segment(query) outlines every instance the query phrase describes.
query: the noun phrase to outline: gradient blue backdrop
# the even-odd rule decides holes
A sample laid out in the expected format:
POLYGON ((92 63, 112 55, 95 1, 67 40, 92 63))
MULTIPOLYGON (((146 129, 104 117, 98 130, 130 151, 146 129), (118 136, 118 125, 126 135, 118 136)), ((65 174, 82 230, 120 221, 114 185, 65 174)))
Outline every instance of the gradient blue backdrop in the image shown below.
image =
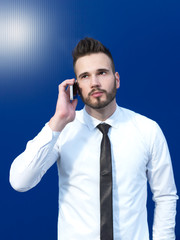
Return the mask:
MULTIPOLYGON (((102 0, 68 0, 64 1, 44 0, 18 1, 0 0, 0 21, 5 17, 17 15, 22 16, 21 22, 26 14, 34 23, 34 29, 30 37, 34 41, 34 45, 30 43, 24 51, 18 46, 16 54, 8 53, 4 47, 5 41, 0 44, 0 132, 1 136, 0 141, 1 156, 0 183, 1 190, 0 199, 0 239, 7 240, 42 240, 56 239, 57 231, 58 196, 57 171, 55 165, 47 172, 38 186, 26 193, 15 192, 9 185, 9 169, 13 159, 23 151, 27 141, 35 136, 54 113, 58 90, 58 85, 61 81, 74 76, 72 65, 71 53, 78 40, 86 36, 93 37, 103 42, 111 51, 114 58, 116 69, 121 75, 121 87, 117 95, 117 100, 120 105, 140 113, 157 121, 166 136, 171 154, 177 188, 180 186, 179 164, 179 137, 180 133, 179 126, 180 119, 179 106, 180 99, 179 94, 180 38, 180 0, 153 0, 149 1, 117 0, 112 1, 102 0)), ((148 206, 150 230, 152 225, 153 211, 154 206, 149 192, 148 206)), ((180 219, 177 214, 176 238, 180 240, 180 219)), ((79 99, 78 109, 82 108, 83 104, 79 99)))

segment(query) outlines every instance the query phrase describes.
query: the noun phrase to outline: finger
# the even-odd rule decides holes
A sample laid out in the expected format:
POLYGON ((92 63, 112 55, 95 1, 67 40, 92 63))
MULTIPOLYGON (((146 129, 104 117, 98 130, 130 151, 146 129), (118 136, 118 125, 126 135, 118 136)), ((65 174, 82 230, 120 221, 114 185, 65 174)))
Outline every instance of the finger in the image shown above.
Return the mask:
POLYGON ((62 90, 60 89, 65 90, 66 90, 67 86, 69 85, 73 85, 75 81, 74 77, 73 79, 68 79, 62 82, 59 86, 59 90, 62 90))
POLYGON ((66 92, 69 98, 70 98, 70 86, 69 84, 66 90, 66 92))
POLYGON ((72 99, 72 105, 75 111, 78 101, 78 99, 74 99, 73 101, 72 99))

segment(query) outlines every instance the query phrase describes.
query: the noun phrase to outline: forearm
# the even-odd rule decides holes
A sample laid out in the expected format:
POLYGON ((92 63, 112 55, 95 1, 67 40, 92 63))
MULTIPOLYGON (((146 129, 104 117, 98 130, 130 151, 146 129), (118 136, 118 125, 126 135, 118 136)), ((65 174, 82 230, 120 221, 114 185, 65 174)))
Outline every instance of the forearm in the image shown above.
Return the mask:
POLYGON ((58 154, 54 147, 56 142, 59 135, 58 133, 55 133, 46 125, 42 130, 33 140, 28 142, 27 146, 24 152, 15 159, 11 166, 10 173, 10 182, 13 188, 18 191, 26 191, 35 186, 40 181, 42 177, 45 173, 53 164, 58 158, 58 154))
POLYGON ((162 199, 157 201, 155 207, 154 217, 153 232, 153 240, 175 240, 175 223, 176 209, 176 205, 177 195, 176 197, 175 195, 173 200, 173 196, 168 197, 166 196, 164 197, 162 197, 162 199))
POLYGON ((153 196, 153 199, 155 203, 154 221, 153 228, 153 240, 175 240, 175 225, 176 205, 176 201, 178 198, 175 183, 171 159, 167 143, 165 138, 161 130, 156 123, 154 130, 152 132, 152 145, 150 149, 150 159, 147 166, 147 174, 153 196))

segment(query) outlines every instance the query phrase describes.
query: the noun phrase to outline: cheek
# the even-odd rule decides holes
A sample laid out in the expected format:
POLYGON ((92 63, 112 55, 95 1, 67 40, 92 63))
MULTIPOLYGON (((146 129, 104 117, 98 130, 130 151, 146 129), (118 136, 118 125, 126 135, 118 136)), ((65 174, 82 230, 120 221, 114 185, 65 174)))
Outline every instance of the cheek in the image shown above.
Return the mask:
POLYGON ((88 93, 88 89, 87 85, 81 84, 78 85, 79 89, 81 95, 86 96, 88 93))
POLYGON ((103 86, 109 91, 110 91, 115 88, 118 88, 117 81, 116 83, 115 79, 112 79, 112 80, 108 82, 107 80, 106 82, 107 84, 103 86))

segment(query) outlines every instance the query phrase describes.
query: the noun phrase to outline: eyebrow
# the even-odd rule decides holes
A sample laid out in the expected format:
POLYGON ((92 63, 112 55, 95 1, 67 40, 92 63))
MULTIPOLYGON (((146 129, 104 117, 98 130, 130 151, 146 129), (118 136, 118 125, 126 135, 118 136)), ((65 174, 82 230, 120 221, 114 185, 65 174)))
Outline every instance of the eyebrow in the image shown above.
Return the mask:
POLYGON ((78 77, 80 78, 84 75, 88 75, 90 73, 86 72, 81 73, 78 77))
MULTIPOLYGON (((97 69, 96 72, 109 72, 111 70, 104 68, 99 68, 101 69, 97 69)), ((78 77, 80 78, 84 75, 89 75, 89 72, 85 72, 81 73, 78 77)))
POLYGON ((101 69, 97 69, 97 72, 109 72, 111 70, 104 68, 99 68, 101 69))

